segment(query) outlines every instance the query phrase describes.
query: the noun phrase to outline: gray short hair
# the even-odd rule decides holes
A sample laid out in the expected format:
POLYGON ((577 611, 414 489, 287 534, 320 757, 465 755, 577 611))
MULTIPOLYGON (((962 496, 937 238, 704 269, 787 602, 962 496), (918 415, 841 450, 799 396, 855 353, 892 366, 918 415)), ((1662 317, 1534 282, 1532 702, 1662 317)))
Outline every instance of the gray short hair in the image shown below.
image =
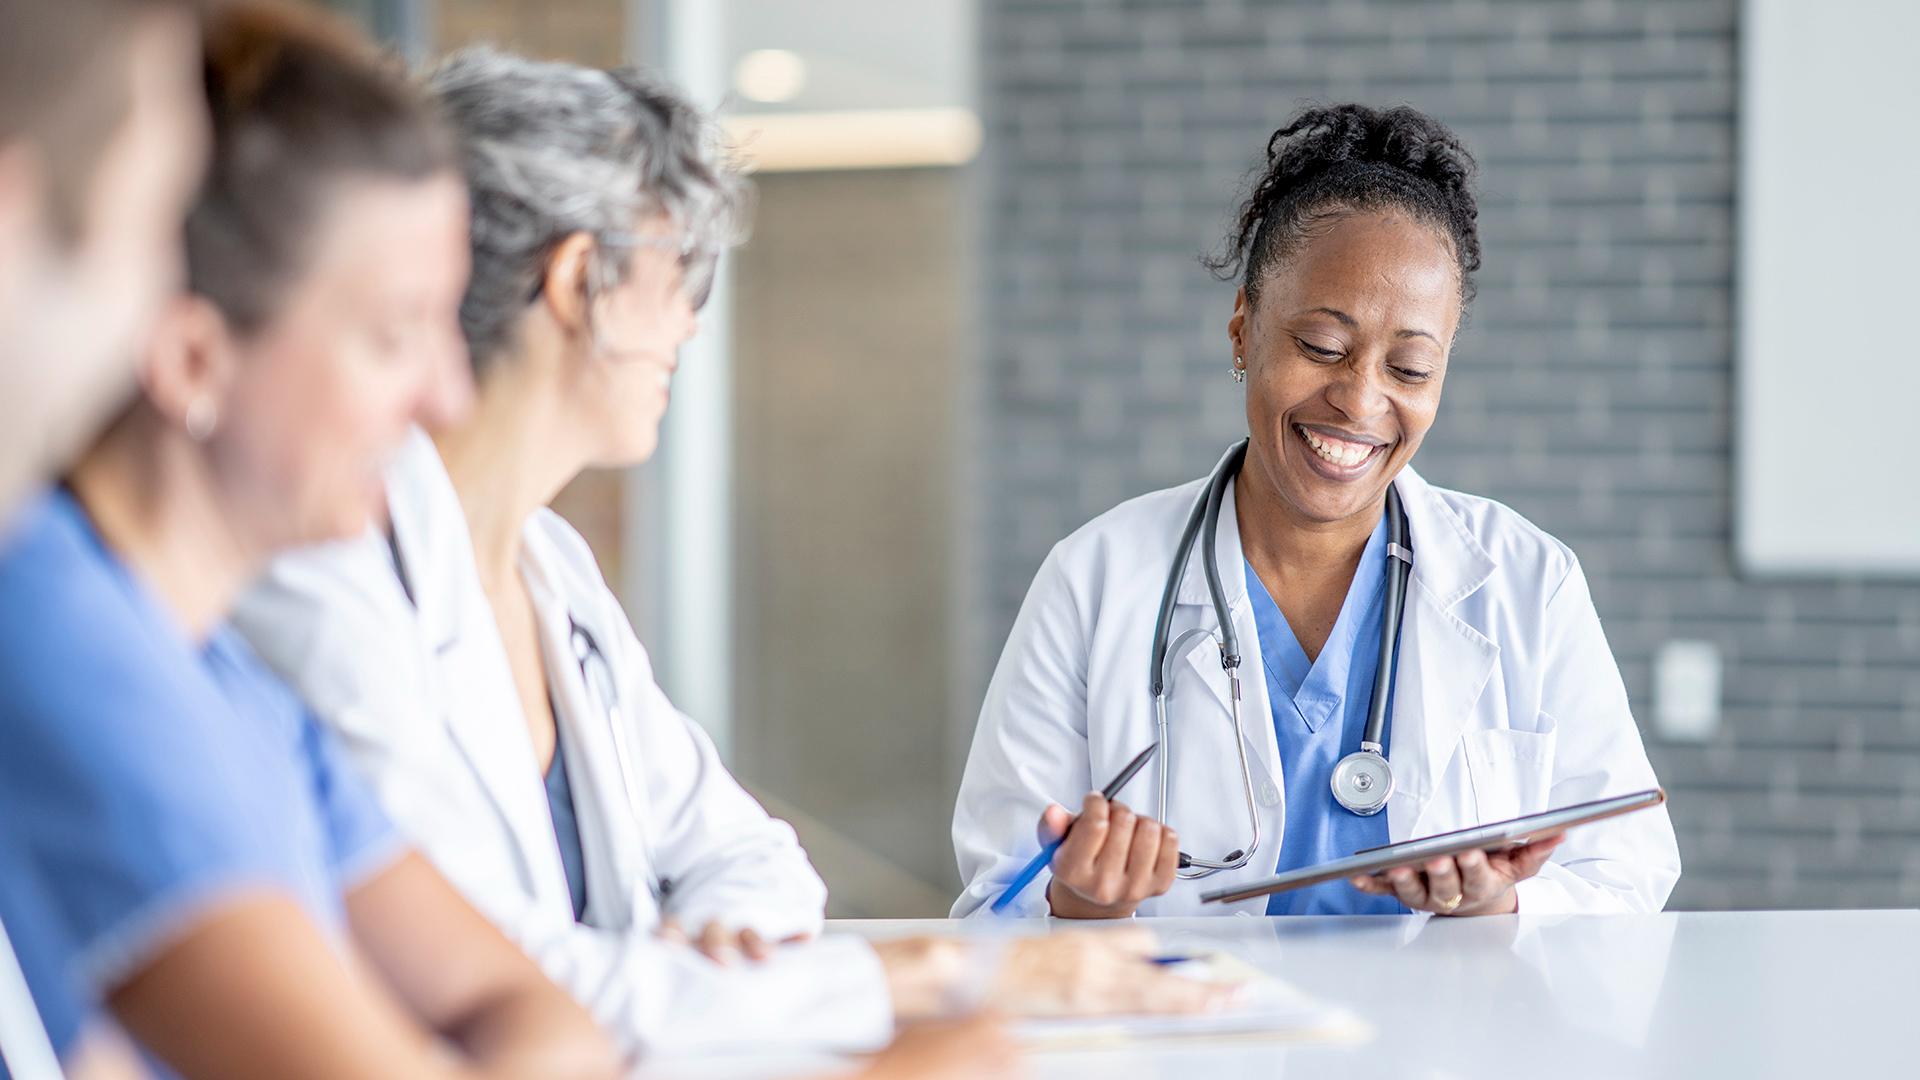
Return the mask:
POLYGON ((594 235, 600 251, 595 277, 602 283, 620 283, 627 268, 617 240, 643 214, 661 212, 674 221, 691 247, 689 274, 708 272, 720 252, 744 239, 750 196, 716 123, 663 79, 636 68, 601 70, 564 63, 532 60, 484 46, 455 51, 427 73, 426 83, 459 139, 472 201, 472 276, 461 306, 461 323, 477 371, 510 347, 521 318, 543 282, 546 259, 556 245, 577 231, 594 235))

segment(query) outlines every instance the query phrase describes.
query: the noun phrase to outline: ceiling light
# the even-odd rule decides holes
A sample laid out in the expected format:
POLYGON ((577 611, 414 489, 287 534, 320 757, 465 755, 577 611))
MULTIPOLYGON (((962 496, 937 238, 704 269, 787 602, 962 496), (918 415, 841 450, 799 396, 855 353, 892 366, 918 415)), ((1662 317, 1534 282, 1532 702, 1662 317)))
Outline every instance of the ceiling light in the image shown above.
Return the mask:
POLYGON ((797 96, 806 84, 806 62, 796 52, 780 49, 763 49, 747 53, 737 62, 734 73, 734 87, 742 96, 751 101, 769 104, 787 102, 797 96))

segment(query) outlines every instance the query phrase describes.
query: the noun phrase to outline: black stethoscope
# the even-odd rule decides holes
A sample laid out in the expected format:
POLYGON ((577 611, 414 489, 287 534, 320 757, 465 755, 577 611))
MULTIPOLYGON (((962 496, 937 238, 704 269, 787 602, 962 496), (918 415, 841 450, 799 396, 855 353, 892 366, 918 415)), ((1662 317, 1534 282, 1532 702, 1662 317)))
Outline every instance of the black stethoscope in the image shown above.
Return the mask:
MULTIPOLYGON (((1184 655, 1186 642, 1197 637, 1212 637, 1216 642, 1230 685, 1229 705, 1242 772, 1244 797, 1251 834, 1250 844, 1216 861, 1180 853, 1180 878, 1193 879, 1246 866, 1260 846, 1260 823, 1240 711, 1241 689, 1238 673, 1241 661, 1236 632, 1226 604, 1217 563, 1216 540, 1222 501, 1246 457, 1247 439, 1233 446, 1216 467, 1188 515, 1164 588, 1154 634, 1150 679, 1160 746, 1158 820, 1166 823, 1171 750, 1168 720, 1168 702, 1174 656, 1184 655), (1220 633, 1197 627, 1168 643, 1175 600, 1194 546, 1203 533, 1202 566, 1220 633)), ((1388 703, 1412 557, 1410 534, 1397 488, 1389 486, 1386 499, 1388 578, 1378 661, 1360 748, 1339 760, 1330 783, 1335 802, 1357 815, 1368 816, 1381 812, 1394 790, 1394 775, 1384 753, 1388 703)))
POLYGON ((637 810, 642 804, 639 794, 640 787, 633 773, 627 728, 622 720, 617 685, 610 663, 593 634, 569 612, 569 638, 572 651, 579 666, 583 683, 591 703, 601 707, 612 736, 618 769, 630 806, 637 810))

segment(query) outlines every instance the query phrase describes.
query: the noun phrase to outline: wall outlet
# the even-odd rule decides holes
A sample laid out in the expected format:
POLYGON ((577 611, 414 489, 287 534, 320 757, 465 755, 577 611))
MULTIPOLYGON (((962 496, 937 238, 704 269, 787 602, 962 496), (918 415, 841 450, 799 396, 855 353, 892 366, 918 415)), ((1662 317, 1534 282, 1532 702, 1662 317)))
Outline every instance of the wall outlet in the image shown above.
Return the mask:
POLYGON ((1680 742, 1707 742, 1718 732, 1721 720, 1721 691, 1723 662, 1719 648, 1712 642, 1693 640, 1673 640, 1662 645, 1655 658, 1654 679, 1655 730, 1662 738, 1680 742))

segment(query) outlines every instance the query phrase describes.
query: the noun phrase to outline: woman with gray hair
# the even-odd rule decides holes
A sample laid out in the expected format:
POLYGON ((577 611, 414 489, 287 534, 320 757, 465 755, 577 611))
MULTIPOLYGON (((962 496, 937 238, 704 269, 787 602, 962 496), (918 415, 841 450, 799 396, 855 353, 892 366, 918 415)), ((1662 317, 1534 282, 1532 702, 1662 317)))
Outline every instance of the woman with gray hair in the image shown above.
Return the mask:
MULTIPOLYGON (((604 72, 474 49, 452 55, 427 80, 461 142, 472 199, 473 276, 460 313, 479 388, 468 420, 412 441, 387 473, 390 533, 279 563, 245 606, 242 625, 254 643, 344 739, 393 815, 472 899, 631 1046, 651 1054, 785 1044, 862 1049, 886 1045, 898 1022, 935 1018, 960 996, 1012 1013, 1192 1010, 1221 993, 1145 964, 1147 936, 1067 935, 1008 943, 994 964, 972 963, 958 941, 918 939, 869 945, 850 938, 801 943, 819 931, 826 891, 787 826, 770 818, 727 772, 701 728, 677 711, 653 679, 647 656, 582 538, 546 504, 583 469, 642 463, 653 453, 680 347, 693 333, 716 255, 743 233, 745 193, 712 124, 668 86, 637 70, 604 72)), ((930 1058, 924 1046, 880 1069, 920 1076, 936 1066, 975 1076, 992 1070, 1004 1044, 969 1028, 930 1058)))

